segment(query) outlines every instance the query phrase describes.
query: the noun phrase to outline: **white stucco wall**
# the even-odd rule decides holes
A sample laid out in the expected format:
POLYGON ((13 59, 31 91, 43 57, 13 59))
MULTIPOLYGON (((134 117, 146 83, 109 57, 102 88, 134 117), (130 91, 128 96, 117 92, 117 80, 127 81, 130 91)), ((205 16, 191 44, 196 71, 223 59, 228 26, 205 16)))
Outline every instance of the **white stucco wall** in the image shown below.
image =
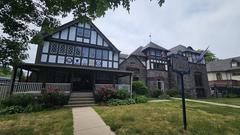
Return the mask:
MULTIPOLYGON (((239 80, 240 82, 240 76, 232 76, 232 73, 230 72, 220 72, 222 76, 222 80, 239 80)), ((217 80, 216 74, 218 73, 215 72, 213 73, 208 73, 208 79, 209 81, 213 81, 217 80)))

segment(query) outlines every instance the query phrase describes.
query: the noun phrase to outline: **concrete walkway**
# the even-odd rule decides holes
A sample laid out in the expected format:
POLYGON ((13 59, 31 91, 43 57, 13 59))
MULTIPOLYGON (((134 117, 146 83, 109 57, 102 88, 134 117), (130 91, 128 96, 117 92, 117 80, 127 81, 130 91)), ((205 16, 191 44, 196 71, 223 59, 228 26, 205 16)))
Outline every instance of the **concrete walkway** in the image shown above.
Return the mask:
POLYGON ((73 121, 74 135, 110 135, 115 135, 115 133, 111 131, 110 127, 106 125, 99 115, 92 109, 94 108, 88 107, 80 107, 78 108, 72 108, 73 117, 73 121))
MULTIPOLYGON (((198 100, 188 99, 185 100, 187 101, 199 103, 202 103, 207 104, 220 106, 227 107, 235 108, 240 109, 240 106, 236 105, 234 105, 219 103, 211 102, 198 100)), ((180 98, 174 98, 172 99, 181 100, 181 98, 180 98)))

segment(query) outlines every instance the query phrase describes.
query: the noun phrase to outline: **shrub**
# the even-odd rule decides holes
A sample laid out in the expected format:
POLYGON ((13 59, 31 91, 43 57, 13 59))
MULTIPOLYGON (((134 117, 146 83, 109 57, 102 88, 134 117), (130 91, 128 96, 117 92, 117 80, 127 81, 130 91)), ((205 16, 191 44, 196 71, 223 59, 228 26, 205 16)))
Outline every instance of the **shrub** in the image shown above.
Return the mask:
POLYGON ((135 100, 133 99, 127 99, 123 100, 119 99, 111 99, 107 101, 107 105, 112 106, 124 105, 135 104, 135 100))
POLYGON ((24 112, 36 112, 44 110, 44 109, 43 105, 39 104, 29 104, 28 106, 24 108, 24 112))
POLYGON ((170 99, 171 97, 170 96, 166 94, 163 94, 158 97, 160 99, 170 99))
POLYGON ((5 107, 5 108, 0 110, 0 115, 5 114, 11 114, 20 113, 24 112, 24 108, 21 106, 8 106, 10 107, 5 107))
POLYGON ((41 98, 43 106, 47 108, 56 107, 62 106, 66 104, 67 104, 68 100, 69 97, 64 95, 63 93, 51 92, 52 93, 47 93, 42 95, 42 100, 41 98))
POLYGON ((159 89, 155 90, 149 91, 149 96, 151 97, 158 98, 159 96, 163 94, 164 93, 160 90, 159 89))
POLYGON ((35 104, 39 102, 37 97, 32 95, 33 94, 16 94, 18 95, 13 95, 3 100, 2 100, 1 104, 3 104, 1 105, 5 107, 14 106, 18 106, 25 107, 30 104, 35 104))
POLYGON ((141 81, 133 81, 132 88, 132 89, 135 94, 142 95, 146 95, 147 93, 147 88, 143 82, 141 81))
POLYGON ((96 102, 105 102, 109 100, 110 99, 116 98, 116 90, 111 87, 107 86, 103 86, 105 87, 101 87, 97 89, 96 88, 95 94, 95 98, 96 102))
POLYGON ((171 90, 167 90, 166 93, 168 95, 171 97, 174 97, 179 96, 179 92, 175 89, 169 89, 171 90))
POLYGON ((119 99, 128 99, 130 96, 129 92, 127 91, 129 90, 121 89, 119 90, 117 90, 116 93, 116 98, 119 99))
POLYGON ((136 103, 147 103, 148 102, 148 98, 145 96, 137 96, 134 98, 136 103))

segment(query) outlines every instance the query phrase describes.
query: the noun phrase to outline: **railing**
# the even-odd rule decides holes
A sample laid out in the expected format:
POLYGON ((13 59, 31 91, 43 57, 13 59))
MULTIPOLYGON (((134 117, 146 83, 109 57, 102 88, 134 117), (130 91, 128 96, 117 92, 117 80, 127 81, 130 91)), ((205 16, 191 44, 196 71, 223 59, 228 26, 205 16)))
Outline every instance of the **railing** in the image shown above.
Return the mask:
POLYGON ((43 83, 27 82, 16 82, 14 88, 13 93, 41 93, 43 87, 43 83))
POLYGON ((46 83, 46 87, 45 85, 46 90, 51 89, 57 89, 65 92, 66 93, 70 93, 71 89, 71 83, 46 83))
POLYGON ((41 90, 56 90, 54 89, 60 90, 65 92, 63 93, 70 93, 71 89, 71 83, 44 83, 28 82, 16 82, 14 88, 13 93, 28 93, 39 94, 43 91, 41 90))
POLYGON ((6 84, 7 85, 0 84, 0 101, 1 99, 5 99, 5 96, 6 98, 9 93, 10 89, 10 85, 6 84))

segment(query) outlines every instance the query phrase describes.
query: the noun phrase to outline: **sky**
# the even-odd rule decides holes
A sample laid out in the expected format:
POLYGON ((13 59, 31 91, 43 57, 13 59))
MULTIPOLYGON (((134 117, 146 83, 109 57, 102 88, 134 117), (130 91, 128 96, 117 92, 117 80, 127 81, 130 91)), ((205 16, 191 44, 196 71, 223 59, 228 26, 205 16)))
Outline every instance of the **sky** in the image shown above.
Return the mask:
MULTIPOLYGON (((157 3, 157 0, 137 0, 131 4, 130 13, 121 7, 120 7, 115 10, 109 10, 104 17, 99 18, 93 21, 94 23, 104 34, 122 53, 129 54, 134 51, 137 47, 146 45, 150 40, 149 36, 151 32, 151 41, 167 49, 169 49, 179 44, 187 46, 191 46, 195 49, 205 49, 209 46, 209 50, 216 54, 217 57, 221 59, 240 56, 240 8, 239 10, 240 0, 171 0, 167 0, 161 8, 157 3)), ((31 44, 29 52, 30 58, 25 62, 34 62, 36 54, 37 46, 31 44)), ((72 14, 67 17, 60 20, 62 24, 66 23, 72 20, 72 14)))

